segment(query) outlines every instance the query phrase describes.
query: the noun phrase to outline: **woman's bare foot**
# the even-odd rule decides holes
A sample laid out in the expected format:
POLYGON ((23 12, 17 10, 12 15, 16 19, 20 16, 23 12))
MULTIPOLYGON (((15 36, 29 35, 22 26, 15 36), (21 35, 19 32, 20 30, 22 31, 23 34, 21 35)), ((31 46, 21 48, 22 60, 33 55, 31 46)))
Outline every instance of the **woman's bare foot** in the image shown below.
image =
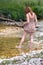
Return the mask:
POLYGON ((21 46, 17 46, 15 47, 21 49, 21 46))
POLYGON ((29 52, 32 52, 32 50, 29 50, 29 52))

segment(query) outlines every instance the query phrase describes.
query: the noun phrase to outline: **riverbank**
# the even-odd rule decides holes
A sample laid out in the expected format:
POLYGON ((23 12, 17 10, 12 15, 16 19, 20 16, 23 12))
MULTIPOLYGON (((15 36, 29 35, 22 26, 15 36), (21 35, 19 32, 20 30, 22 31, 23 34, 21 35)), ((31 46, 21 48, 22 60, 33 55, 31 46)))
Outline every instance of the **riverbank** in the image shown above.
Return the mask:
POLYGON ((2 64, 7 65, 43 65, 43 50, 39 50, 37 51, 33 51, 29 53, 23 54, 19 56, 14 57, 6 59, 0 59, 0 65, 4 65, 2 64))

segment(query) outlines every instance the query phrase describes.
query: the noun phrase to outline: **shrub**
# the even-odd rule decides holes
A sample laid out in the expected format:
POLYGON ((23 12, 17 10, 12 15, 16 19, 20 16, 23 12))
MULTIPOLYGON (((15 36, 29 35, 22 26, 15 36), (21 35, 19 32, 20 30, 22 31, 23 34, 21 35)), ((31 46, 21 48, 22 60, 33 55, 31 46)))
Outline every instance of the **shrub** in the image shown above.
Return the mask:
POLYGON ((3 0, 0 0, 0 16, 2 13, 5 17, 10 18, 15 20, 19 20, 20 19, 25 20, 26 19, 25 15, 24 8, 26 5, 32 7, 33 11, 37 14, 38 19, 42 19, 43 17, 43 0, 22 0, 24 1, 20 0, 5 0, 7 1, 3 0))
POLYGON ((36 14, 38 18, 38 19, 42 19, 43 17, 43 7, 39 6, 35 6, 34 8, 33 6, 33 10, 36 14))

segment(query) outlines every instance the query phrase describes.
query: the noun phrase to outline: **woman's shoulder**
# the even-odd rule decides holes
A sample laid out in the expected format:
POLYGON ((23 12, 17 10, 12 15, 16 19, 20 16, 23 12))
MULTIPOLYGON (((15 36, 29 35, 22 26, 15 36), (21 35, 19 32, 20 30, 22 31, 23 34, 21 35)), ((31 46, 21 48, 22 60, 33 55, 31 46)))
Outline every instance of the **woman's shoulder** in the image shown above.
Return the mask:
POLYGON ((29 17, 30 15, 30 13, 27 13, 26 16, 29 17))
MULTIPOLYGON (((27 15, 31 15, 30 11, 27 15)), ((37 15, 33 12, 32 11, 33 15, 37 15)))
POLYGON ((29 13, 27 13, 26 15, 28 18, 29 14, 29 13))
POLYGON ((36 17, 36 13, 34 12, 33 13, 36 17))

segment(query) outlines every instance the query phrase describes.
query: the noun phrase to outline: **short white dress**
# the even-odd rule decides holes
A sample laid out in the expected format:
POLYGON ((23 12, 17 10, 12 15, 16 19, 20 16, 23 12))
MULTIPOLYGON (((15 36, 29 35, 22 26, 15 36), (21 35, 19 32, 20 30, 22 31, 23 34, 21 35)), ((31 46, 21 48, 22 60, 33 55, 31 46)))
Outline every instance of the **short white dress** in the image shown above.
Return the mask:
POLYGON ((36 30, 36 25, 35 18, 31 18, 29 15, 29 23, 24 24, 23 29, 24 27, 24 31, 26 31, 28 33, 34 33, 36 30))

